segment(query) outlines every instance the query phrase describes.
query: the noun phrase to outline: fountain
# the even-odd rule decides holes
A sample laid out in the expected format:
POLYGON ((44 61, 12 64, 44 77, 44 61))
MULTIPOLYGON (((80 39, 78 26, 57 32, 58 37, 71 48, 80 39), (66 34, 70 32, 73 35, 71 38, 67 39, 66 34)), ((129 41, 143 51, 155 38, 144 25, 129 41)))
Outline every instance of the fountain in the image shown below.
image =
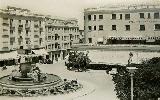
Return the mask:
POLYGON ((19 67, 19 70, 13 70, 11 74, 6 76, 1 77, 0 80, 0 95, 15 96, 21 96, 25 97, 30 96, 49 95, 54 94, 52 95, 58 94, 62 94, 75 91, 83 86, 76 82, 76 80, 69 81, 66 79, 62 80, 59 76, 52 74, 42 73, 42 72, 39 68, 39 67, 28 62, 24 62, 26 63, 21 63, 19 67))

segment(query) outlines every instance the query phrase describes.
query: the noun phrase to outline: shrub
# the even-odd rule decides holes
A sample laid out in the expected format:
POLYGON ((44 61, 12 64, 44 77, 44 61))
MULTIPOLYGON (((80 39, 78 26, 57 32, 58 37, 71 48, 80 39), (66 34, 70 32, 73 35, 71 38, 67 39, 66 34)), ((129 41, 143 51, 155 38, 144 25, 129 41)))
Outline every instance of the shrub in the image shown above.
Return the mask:
POLYGON ((89 64, 91 61, 88 56, 88 53, 86 54, 82 52, 79 52, 79 53, 77 51, 71 52, 69 54, 69 60, 68 58, 69 64, 66 65, 70 65, 67 67, 70 67, 78 69, 78 71, 83 70, 81 71, 86 70, 86 66, 89 65, 89 64))
MULTIPOLYGON (((160 97, 160 64, 160 57, 154 57, 156 58, 151 58, 153 59, 143 61, 141 65, 137 65, 138 68, 134 74, 134 100, 157 100, 158 97, 160 97)), ((124 67, 120 69, 119 69, 117 74, 115 75, 113 75, 113 79, 115 86, 115 90, 117 93, 117 97, 121 100, 130 100, 130 94, 131 96, 130 87, 131 89, 130 84, 130 75, 126 68, 124 67)))

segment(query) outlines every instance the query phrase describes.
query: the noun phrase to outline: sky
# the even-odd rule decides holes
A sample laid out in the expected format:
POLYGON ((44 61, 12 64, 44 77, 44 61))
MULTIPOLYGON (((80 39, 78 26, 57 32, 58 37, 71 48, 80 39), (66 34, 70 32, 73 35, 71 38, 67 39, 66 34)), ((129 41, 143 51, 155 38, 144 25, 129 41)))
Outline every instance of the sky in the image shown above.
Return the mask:
POLYGON ((131 4, 144 4, 149 3, 156 4, 160 2, 160 0, 0 0, 0 8, 5 8, 6 6, 10 6, 19 7, 31 10, 33 12, 47 15, 58 16, 68 18, 74 18, 78 19, 79 23, 80 29, 83 29, 83 14, 84 8, 97 7, 109 5, 124 4, 124 5, 131 4))

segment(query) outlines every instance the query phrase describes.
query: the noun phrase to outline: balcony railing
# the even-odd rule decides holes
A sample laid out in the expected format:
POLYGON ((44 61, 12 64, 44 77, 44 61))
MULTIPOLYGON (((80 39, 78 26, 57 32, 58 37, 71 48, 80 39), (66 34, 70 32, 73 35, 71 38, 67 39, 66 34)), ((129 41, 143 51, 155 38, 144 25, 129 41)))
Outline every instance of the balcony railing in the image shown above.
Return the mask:
POLYGON ((10 34, 11 39, 12 38, 16 36, 14 34, 10 34))
POLYGON ((8 30, 4 31, 1 33, 4 35, 8 35, 9 34, 8 30))
POLYGON ((2 37, 4 41, 6 38, 9 39, 9 35, 7 34, 3 34, 2 37))
POLYGON ((8 31, 9 29, 9 27, 7 26, 3 26, 3 30, 4 30, 8 31))
POLYGON ((29 24, 25 24, 25 29, 30 29, 30 25, 29 24))
POLYGON ((15 30, 15 27, 14 26, 10 26, 10 30, 15 30))
POLYGON ((34 38, 39 38, 39 36, 40 35, 36 34, 35 33, 34 38))
POLYGON ((40 27, 40 31, 43 32, 43 27, 40 27))
POLYGON ((40 33, 38 32, 34 32, 34 35, 38 35, 39 37, 40 33))
POLYGON ((34 45, 34 48, 39 48, 41 46, 37 45, 34 45))
POLYGON ((9 41, 9 38, 7 37, 5 38, 3 38, 2 42, 3 40, 3 44, 6 43, 6 45, 9 41))
POLYGON ((3 52, 4 51, 9 51, 9 46, 5 45, 2 47, 3 52))
POLYGON ((37 28, 40 26, 38 24, 34 24, 34 27, 37 28))
POLYGON ((5 26, 9 26, 9 21, 7 20, 3 20, 3 25, 5 26))
POLYGON ((15 41, 15 37, 10 37, 10 41, 14 42, 15 41))
POLYGON ((19 25, 18 28, 18 30, 23 30, 23 25, 19 25))
POLYGON ((18 39, 18 41, 23 41, 23 37, 22 39, 21 35, 18 39))
POLYGON ((26 35, 25 38, 28 39, 31 37, 28 35, 26 35))

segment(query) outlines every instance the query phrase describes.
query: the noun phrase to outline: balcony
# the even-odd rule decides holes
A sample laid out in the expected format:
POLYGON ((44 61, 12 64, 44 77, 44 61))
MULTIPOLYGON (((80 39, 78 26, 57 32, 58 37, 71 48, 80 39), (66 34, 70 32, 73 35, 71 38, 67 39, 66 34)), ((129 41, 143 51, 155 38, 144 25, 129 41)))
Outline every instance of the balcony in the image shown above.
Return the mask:
POLYGON ((56 39, 52 41, 59 42, 60 42, 60 39, 56 39))
POLYGON ((40 35, 36 34, 35 33, 34 38, 39 38, 39 36, 40 35))
POLYGON ((44 34, 40 33, 39 36, 40 38, 44 38, 45 37, 44 34))
POLYGON ((55 48, 54 51, 59 51, 61 49, 59 48, 55 48))
POLYGON ((34 46, 31 44, 26 44, 26 46, 29 50, 30 49, 34 46))
POLYGON ((30 36, 29 35, 25 35, 25 39, 30 39, 30 36))
POLYGON ((2 35, 8 35, 9 34, 8 30, 3 29, 3 31, 2 35))
POLYGON ((38 35, 39 36, 40 35, 39 32, 34 32, 34 35, 38 35))
POLYGON ((18 30, 23 30, 23 25, 19 25, 18 28, 18 30))
POLYGON ((47 30, 49 31, 47 32, 51 34, 53 32, 51 30, 47 30))
POLYGON ((28 30, 30 29, 30 25, 29 24, 25 24, 25 29, 28 30))
POLYGON ((40 46, 38 45, 34 45, 34 48, 40 48, 40 46))
POLYGON ((15 27, 14 26, 10 26, 10 30, 15 30, 15 27))
POLYGON ((3 51, 9 51, 9 45, 7 46, 8 45, 4 45, 2 48, 3 51))
POLYGON ((40 26, 38 24, 34 24, 34 27, 37 28, 40 26))
POLYGON ((10 38, 12 38, 16 36, 14 34, 10 34, 10 38))
POLYGON ((64 44, 67 44, 71 41, 63 41, 64 44))
POLYGON ((40 29, 36 28, 35 27, 34 32, 39 32, 39 30, 40 29))
POLYGON ((21 41, 23 41, 23 39, 21 35, 18 39, 19 43, 21 41))
POLYGON ((6 43, 6 45, 9 41, 9 38, 3 38, 2 42, 3 40, 3 44, 6 43))
POLYGON ((43 32, 43 27, 40 27, 40 31, 43 32))
POLYGON ((51 40, 47 40, 48 43, 52 43, 52 41, 51 40))
POLYGON ((7 20, 3 20, 3 24, 2 22, 3 26, 9 26, 9 21, 7 20))
POLYGON ((10 40, 10 41, 15 42, 15 37, 11 37, 10 40))
POLYGON ((9 29, 9 27, 7 26, 3 26, 3 30, 4 30, 8 31, 9 29))
POLYGON ((59 48, 62 50, 68 50, 64 47, 59 48))
POLYGON ((5 39, 7 38, 8 40, 9 36, 8 34, 4 34, 3 33, 2 38, 5 39))

